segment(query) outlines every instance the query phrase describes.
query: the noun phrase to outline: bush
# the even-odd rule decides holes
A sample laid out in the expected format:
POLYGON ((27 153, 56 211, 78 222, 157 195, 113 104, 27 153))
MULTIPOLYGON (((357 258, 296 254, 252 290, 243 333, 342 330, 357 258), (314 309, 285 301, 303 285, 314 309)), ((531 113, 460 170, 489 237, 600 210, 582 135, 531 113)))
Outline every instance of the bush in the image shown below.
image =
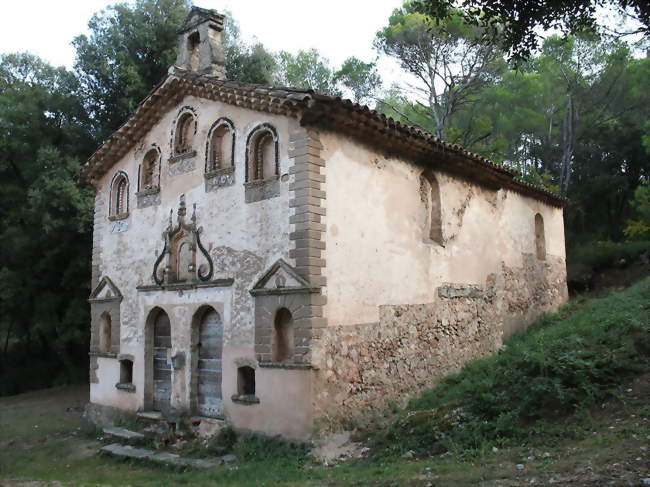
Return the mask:
POLYGON ((243 461, 277 461, 300 462, 306 460, 308 453, 308 448, 305 443, 288 441, 278 436, 272 437, 261 434, 247 433, 249 434, 239 434, 233 449, 236 456, 243 461))
POLYGON ((601 242, 592 242, 572 248, 569 252, 567 257, 568 269, 568 278, 570 281, 579 279, 581 276, 592 274, 604 268, 617 266, 623 260, 629 264, 637 260, 641 254, 650 251, 650 241, 613 242, 607 241, 601 242))
POLYGON ((546 421, 574 413, 608 397, 623 382, 647 369, 650 364, 650 278, 623 292, 601 299, 590 300, 572 314, 564 317, 560 314, 545 317, 525 333, 514 336, 504 352, 469 364, 461 373, 449 377, 438 386, 412 401, 406 411, 387 430, 374 434, 374 444, 379 451, 398 454, 408 450, 421 454, 431 454, 450 449, 482 449, 486 443, 500 444, 523 439, 535 433, 535 428, 546 421))

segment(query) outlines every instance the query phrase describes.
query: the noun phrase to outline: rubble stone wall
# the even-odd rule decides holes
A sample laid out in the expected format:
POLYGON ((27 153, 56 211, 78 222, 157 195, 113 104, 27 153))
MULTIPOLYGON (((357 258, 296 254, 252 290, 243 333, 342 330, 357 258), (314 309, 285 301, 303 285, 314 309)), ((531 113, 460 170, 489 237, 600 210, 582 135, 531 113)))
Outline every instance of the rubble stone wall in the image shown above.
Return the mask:
POLYGON ((564 259, 554 258, 538 261, 532 254, 522 255, 524 266, 515 268, 503 264, 500 272, 488 275, 484 285, 446 283, 438 288, 433 302, 421 304, 389 305, 379 307, 380 322, 326 328, 318 346, 318 356, 315 386, 315 428, 320 433, 346 426, 346 422, 380 412, 391 403, 403 405, 417 393, 436 384, 443 377, 459 371, 469 361, 495 353, 502 346, 504 338, 514 330, 523 328, 542 312, 556 309, 566 298, 564 259))

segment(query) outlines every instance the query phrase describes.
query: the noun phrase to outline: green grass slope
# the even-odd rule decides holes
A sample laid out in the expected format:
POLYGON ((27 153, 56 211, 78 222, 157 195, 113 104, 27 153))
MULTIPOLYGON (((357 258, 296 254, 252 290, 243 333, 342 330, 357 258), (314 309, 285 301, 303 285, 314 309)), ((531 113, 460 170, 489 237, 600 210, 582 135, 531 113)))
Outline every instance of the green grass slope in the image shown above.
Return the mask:
POLYGON ((494 445, 505 445, 553 433, 561 418, 583 410, 611 396, 618 387, 650 367, 650 279, 645 279, 627 290, 607 297, 584 302, 574 301, 556 314, 545 317, 523 333, 512 338, 501 353, 472 363, 460 373, 449 377, 438 386, 410 402, 409 406, 393 424, 372 436, 375 450, 384 454, 399 454, 409 450, 422 455, 451 451, 483 450, 494 445))

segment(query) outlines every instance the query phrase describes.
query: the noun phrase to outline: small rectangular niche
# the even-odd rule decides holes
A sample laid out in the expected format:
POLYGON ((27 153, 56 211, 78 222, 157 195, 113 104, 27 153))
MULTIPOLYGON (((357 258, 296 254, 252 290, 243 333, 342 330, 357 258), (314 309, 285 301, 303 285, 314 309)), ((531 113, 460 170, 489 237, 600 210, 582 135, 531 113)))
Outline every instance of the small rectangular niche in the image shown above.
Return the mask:
POLYGON ((255 368, 248 366, 243 366, 237 368, 237 394, 233 395, 231 398, 234 402, 242 404, 257 404, 261 401, 255 395, 255 368))
POLYGON ((120 381, 116 384, 116 388, 128 392, 135 392, 136 389, 133 383, 133 358, 124 358, 120 357, 119 361, 120 367, 120 381))

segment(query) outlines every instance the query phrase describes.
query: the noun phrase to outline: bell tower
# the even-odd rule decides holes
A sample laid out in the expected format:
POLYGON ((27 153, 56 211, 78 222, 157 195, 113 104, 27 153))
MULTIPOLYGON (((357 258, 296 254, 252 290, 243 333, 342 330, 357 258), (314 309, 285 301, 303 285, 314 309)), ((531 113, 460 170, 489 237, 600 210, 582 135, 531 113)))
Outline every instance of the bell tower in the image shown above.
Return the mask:
POLYGON ((224 16, 213 10, 194 7, 193 6, 183 26, 179 31, 178 55, 174 66, 201 74, 214 76, 220 79, 225 79, 225 58, 223 54, 221 35, 223 28, 224 16))

